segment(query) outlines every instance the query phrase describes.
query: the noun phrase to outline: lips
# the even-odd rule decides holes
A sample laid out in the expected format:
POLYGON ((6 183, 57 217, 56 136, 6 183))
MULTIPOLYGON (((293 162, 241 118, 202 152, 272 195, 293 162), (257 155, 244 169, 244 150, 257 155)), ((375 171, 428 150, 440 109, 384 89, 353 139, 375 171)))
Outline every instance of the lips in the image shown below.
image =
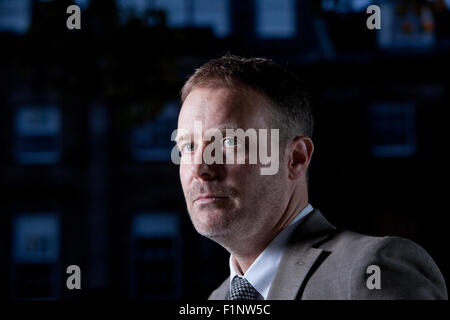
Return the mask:
POLYGON ((212 194, 205 194, 197 197, 194 201, 194 203, 210 203, 216 201, 222 200, 228 198, 224 196, 220 196, 212 194))

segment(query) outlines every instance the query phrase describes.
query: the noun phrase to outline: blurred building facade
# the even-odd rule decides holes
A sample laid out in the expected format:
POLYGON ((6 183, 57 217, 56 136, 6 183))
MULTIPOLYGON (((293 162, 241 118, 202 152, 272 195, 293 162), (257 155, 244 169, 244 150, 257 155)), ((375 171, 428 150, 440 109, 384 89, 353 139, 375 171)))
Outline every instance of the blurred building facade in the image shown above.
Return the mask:
POLYGON ((310 185, 311 203, 322 211, 334 223, 345 228, 376 235, 396 235, 411 238, 429 251, 447 278, 449 265, 441 246, 444 227, 439 221, 445 197, 438 183, 445 169, 444 110, 449 103, 447 74, 441 71, 447 66, 450 45, 449 4, 444 1, 377 1, 382 9, 382 29, 377 31, 366 29, 368 1, 237 0, 103 1, 76 1, 82 8, 82 30, 69 30, 65 27, 66 9, 73 1, 0 0, 0 36, 3 48, 0 64, 0 102, 2 113, 0 120, 0 245, 0 272, 4 277, 2 295, 16 299, 88 299, 92 297, 117 297, 143 299, 205 298, 228 274, 227 253, 217 245, 195 233, 187 214, 176 165, 169 160, 173 145, 170 137, 177 124, 180 90, 187 77, 205 61, 226 53, 269 57, 288 67, 302 78, 314 97, 316 124, 314 138, 316 149, 311 169, 310 185), (66 267, 79 264, 82 272, 82 290, 66 289, 66 267))

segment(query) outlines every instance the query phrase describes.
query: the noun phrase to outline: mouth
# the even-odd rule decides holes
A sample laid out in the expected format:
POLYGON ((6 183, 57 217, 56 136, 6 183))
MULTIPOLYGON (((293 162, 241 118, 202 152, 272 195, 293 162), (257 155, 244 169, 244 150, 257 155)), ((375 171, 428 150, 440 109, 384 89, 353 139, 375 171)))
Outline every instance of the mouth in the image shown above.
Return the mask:
POLYGON ((212 194, 207 194, 197 197, 194 201, 194 203, 201 204, 206 204, 224 200, 228 198, 228 197, 214 195, 212 194))

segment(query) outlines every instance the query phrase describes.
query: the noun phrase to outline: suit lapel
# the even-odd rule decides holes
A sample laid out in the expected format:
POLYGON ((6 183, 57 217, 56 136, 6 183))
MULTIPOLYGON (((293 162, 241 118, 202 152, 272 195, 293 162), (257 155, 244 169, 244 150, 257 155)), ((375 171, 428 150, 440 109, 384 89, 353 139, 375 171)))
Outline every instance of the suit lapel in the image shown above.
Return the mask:
POLYGON ((299 221, 295 231, 288 241, 281 261, 267 297, 268 300, 294 300, 298 293, 307 276, 323 251, 323 250, 314 246, 330 237, 330 233, 336 228, 329 223, 323 216, 317 208, 302 221, 299 221))
POLYGON ((209 300, 227 300, 229 295, 230 289, 230 278, 228 277, 217 289, 212 292, 208 299, 209 300))

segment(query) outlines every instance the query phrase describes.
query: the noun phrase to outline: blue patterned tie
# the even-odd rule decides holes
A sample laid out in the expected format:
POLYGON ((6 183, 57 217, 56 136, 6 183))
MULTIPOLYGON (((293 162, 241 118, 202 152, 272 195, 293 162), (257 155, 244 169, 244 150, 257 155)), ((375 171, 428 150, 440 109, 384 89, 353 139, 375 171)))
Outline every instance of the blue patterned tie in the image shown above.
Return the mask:
POLYGON ((241 277, 235 276, 232 281, 230 294, 228 299, 231 300, 258 300, 262 298, 258 292, 246 279, 241 277))

